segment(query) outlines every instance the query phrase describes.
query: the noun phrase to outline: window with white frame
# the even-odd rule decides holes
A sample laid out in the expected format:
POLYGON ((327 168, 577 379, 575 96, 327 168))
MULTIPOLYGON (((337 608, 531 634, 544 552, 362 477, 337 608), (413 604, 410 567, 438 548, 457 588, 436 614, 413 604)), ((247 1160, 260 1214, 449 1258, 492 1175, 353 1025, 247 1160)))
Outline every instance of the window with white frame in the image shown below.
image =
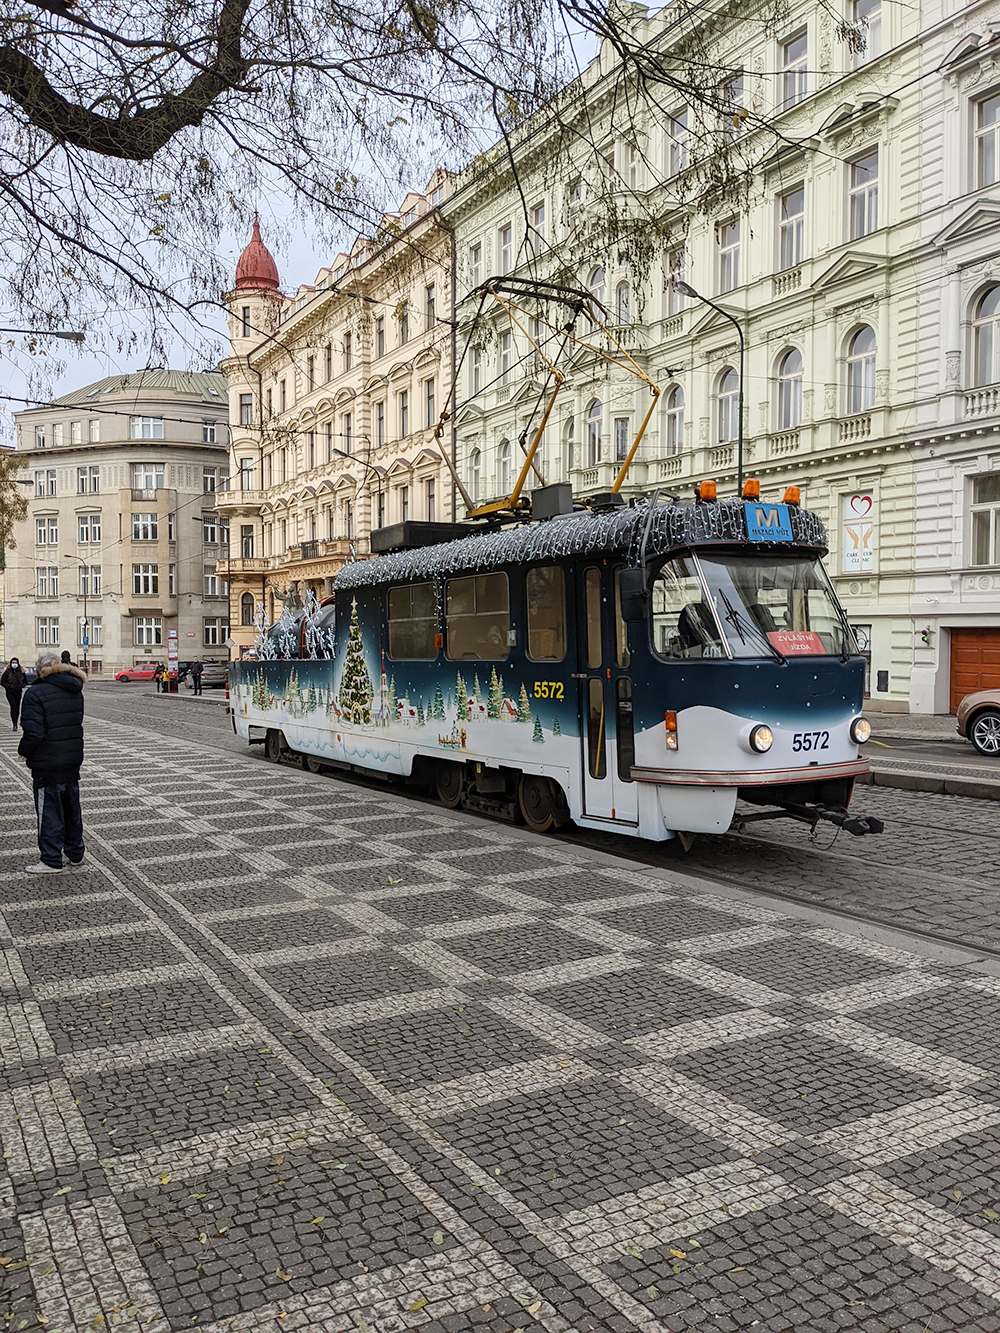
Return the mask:
POLYGON ((594 466, 600 462, 602 449, 603 417, 603 403, 599 400, 594 400, 589 407, 587 415, 587 466, 594 466))
POLYGON ((627 325, 631 323, 631 290, 628 282, 620 282, 616 288, 615 307, 615 317, 617 325, 627 325))
POLYGON ((986 291, 977 303, 973 328, 974 334, 974 381, 976 386, 990 385, 1000 382, 1000 286, 995 286, 986 291))
POLYGON ((874 405, 876 389, 876 340, 874 330, 867 325, 853 335, 849 343, 847 361, 847 410, 850 415, 869 411, 874 405))
POLYGON ((501 439, 498 449, 498 488, 501 495, 508 496, 512 488, 512 447, 509 439, 501 439))
POLYGON ((878 229, 878 178, 879 156, 877 149, 849 163, 849 207, 851 239, 858 239, 878 229))
POLYGON ((668 176, 672 177, 685 170, 688 164, 689 146, 689 113, 687 107, 677 111, 668 118, 667 131, 667 168, 668 176))
POLYGON ((788 350, 781 358, 778 366, 777 387, 777 429, 782 432, 797 429, 801 424, 802 406, 803 363, 801 353, 795 348, 788 350))
POLYGON ((146 617, 140 616, 133 618, 134 644, 138 647, 153 647, 163 645, 162 621, 160 617, 146 617))
POLYGON ((78 569, 79 591, 80 596, 96 597, 101 595, 102 589, 102 571, 101 566, 92 566, 80 565, 78 569))
POLYGON ((428 378, 424 383, 424 404, 425 428, 433 428, 436 423, 436 382, 434 378, 428 378))
POLYGON ((164 487, 164 467, 163 463, 147 462, 132 464, 132 489, 147 490, 158 490, 164 487))
POLYGON ((172 542, 176 540, 176 525, 175 521, 176 517, 174 513, 169 513, 167 517, 168 537, 168 541, 172 542))
POLYGON ((429 522, 434 522, 436 518, 436 480, 433 478, 426 480, 425 487, 425 498, 426 520, 429 522))
POLYGON ((89 544, 101 542, 101 515, 96 513, 78 515, 78 543, 83 544, 89 544))
POLYGON ((386 443, 385 400, 381 400, 375 404, 375 442, 377 447, 381 447, 386 443))
POLYGON ((683 280, 685 265, 685 252, 684 247, 677 247, 668 252, 666 259, 665 283, 666 291, 666 316, 671 317, 681 313, 685 307, 685 295, 677 286, 675 282, 683 280))
POLYGON ((400 439, 404 439, 410 434, 409 409, 409 397, 408 390, 403 390, 398 393, 397 400, 398 430, 400 439))
POLYGON ((800 184, 781 194, 778 199, 779 267, 782 271, 797 267, 802 261, 803 255, 804 220, 804 186, 800 184))
POLYGON ((55 423, 52 428, 52 439, 54 447, 59 447, 63 445, 64 441, 64 428, 62 423, 55 423))
POLYGON ((639 188, 640 180, 640 154, 636 143, 625 143, 624 162, 626 180, 630 189, 634 191, 639 188))
POLYGON ((251 333, 251 306, 243 306, 241 309, 241 336, 245 338, 249 338, 251 333))
POLYGON ((58 520, 55 516, 36 519, 36 545, 58 545, 58 520))
POLYGON ((82 422, 73 420, 70 424, 70 441, 71 445, 77 445, 82 443, 82 422))
POLYGON ((176 564, 170 563, 168 566, 168 596, 172 598, 176 595, 176 564))
POLYGON ((858 67, 880 56, 882 49, 882 27, 881 0, 854 0, 853 9, 853 17, 855 25, 864 43, 864 48, 855 54, 855 63, 858 67))
POLYGON ((470 395, 478 395, 482 388, 482 350, 477 347, 472 347, 470 355, 470 395))
POLYGON ((499 382, 504 385, 510 383, 513 345, 513 337, 512 332, 508 330, 501 333, 499 351, 499 382))
POLYGON ((469 465, 469 484, 470 496, 474 501, 478 501, 481 495, 482 457, 481 452, 477 447, 470 452, 469 465))
MULTIPOLYGON (((588 286, 591 296, 598 307, 603 308, 606 294, 606 270, 602 267, 597 267, 592 271, 589 279, 588 286)), ((601 312, 599 308, 596 313, 600 316, 601 312)))
POLYGON ((252 394, 240 394, 239 399, 239 421, 241 426, 245 427, 249 427, 253 425, 253 399, 252 394))
POLYGON ((578 208, 582 205, 584 197, 584 183, 582 178, 578 178, 571 182, 568 188, 568 203, 570 208, 574 209, 578 208))
POLYGON ((807 32, 803 30, 781 44, 781 109, 789 109, 805 99, 807 92, 807 32))
POLYGON ((208 617, 203 620, 203 644, 207 647, 221 646, 228 636, 229 630, 227 621, 222 617, 208 617))
POLYGON ((685 401, 683 388, 677 384, 668 392, 665 411, 663 451, 668 457, 680 453, 684 447, 684 413, 685 401))
POLYGON ((206 565, 204 569, 204 597, 211 597, 225 596, 228 592, 228 587, 225 579, 219 576, 214 566, 206 565))
POLYGON ((36 596, 40 598, 58 597, 59 593, 58 580, 59 571, 57 567, 38 566, 36 570, 36 596))
POLYGON ((483 261, 483 253, 482 244, 478 242, 469 247, 469 282, 470 288, 477 288, 482 281, 483 261))
POLYGON ((158 515, 154 513, 140 512, 131 514, 132 528, 132 542, 153 541, 158 540, 158 515))
POLYGON ((100 419, 94 419, 88 421, 88 438, 89 442, 94 443, 100 442, 100 419))
POLYGON ((220 469, 213 467, 203 467, 203 493, 215 493, 219 488, 219 477, 220 469))
MULTIPOLYGON (((351 454, 353 447, 353 412, 347 412, 342 415, 342 448, 344 453, 351 454)), ((327 441, 327 461, 331 461, 335 456, 334 451, 332 422, 327 424, 326 431, 327 441)))
POLYGON ((134 596, 146 596, 157 595, 159 590, 158 564, 132 564, 132 590, 134 596))
POLYGON ((1000 179, 1000 92, 995 92, 975 103, 975 151, 977 187, 982 188, 996 184, 1000 179))
POLYGON ((410 516, 409 510, 410 506, 409 495, 410 497, 410 490, 409 486, 405 485, 400 487, 399 503, 400 521, 407 522, 410 516))
POLYGON ((158 417, 144 416, 131 416, 130 421, 130 439, 163 439, 163 419, 158 417))
POLYGON ((399 330, 399 345, 403 346, 409 341, 410 333, 409 306, 408 302, 404 301, 400 306, 398 318, 399 330))
POLYGON ((103 620, 101 616, 85 618, 81 615, 77 621, 78 635, 77 640, 78 646, 95 647, 103 647, 103 620), (89 639, 89 644, 84 644, 84 638, 89 639))
POLYGON ((729 367, 720 376, 717 393, 717 438, 720 443, 728 443, 737 440, 739 435, 739 377, 735 369, 729 367))
POLYGON ((1000 564, 1000 474, 993 473, 972 478, 971 513, 971 564, 976 566, 1000 564))
POLYGON ((375 322, 375 339, 374 354, 376 358, 381 358, 385 353, 385 320, 384 316, 378 316, 375 322))
POLYGON ((615 461, 620 463, 626 459, 630 446, 629 418, 615 417, 613 423, 614 453, 615 461))
POLYGON ((434 330, 437 321, 436 306, 436 284, 430 283, 425 286, 425 330, 434 330))
POLYGON ((353 340, 351 331, 345 331, 343 338, 343 368, 345 372, 350 371, 352 367, 353 351, 353 340))
POLYGON ((213 420, 202 420, 202 442, 209 443, 215 443, 217 438, 216 422, 213 420))
POLYGON ((724 112, 725 118, 723 132, 730 137, 734 137, 742 132, 747 116, 747 111, 744 105, 745 84, 743 73, 734 78, 722 89, 725 108, 724 112))
POLYGON ((100 470, 98 465, 89 467, 82 467, 77 469, 77 494, 83 494, 91 493, 95 494, 100 492, 100 470))
POLYGON ((716 225, 716 241, 719 253, 719 293, 729 292, 740 285, 740 220, 736 218, 716 225))
POLYGON ((510 273, 513 267, 513 230, 512 225, 508 223, 498 229, 498 252, 499 274, 504 275, 510 273))
POLYGON ((40 425, 35 427, 35 448, 44 448, 46 443, 45 427, 40 425))
POLYGON ((537 257, 541 255, 545 248, 546 230, 546 213, 544 200, 536 204, 531 211, 531 229, 529 235, 533 254, 537 257))
POLYGON ((43 646, 58 646, 60 641, 59 632, 59 617, 38 617, 35 622, 36 628, 36 644, 43 646))

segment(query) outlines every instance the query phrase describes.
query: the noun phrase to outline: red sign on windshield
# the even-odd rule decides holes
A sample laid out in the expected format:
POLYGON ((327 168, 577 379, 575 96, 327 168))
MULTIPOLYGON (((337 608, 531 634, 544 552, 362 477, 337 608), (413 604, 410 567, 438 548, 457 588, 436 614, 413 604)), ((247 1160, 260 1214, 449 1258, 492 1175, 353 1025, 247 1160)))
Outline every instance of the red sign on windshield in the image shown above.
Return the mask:
POLYGON ((781 630, 768 632, 768 638, 775 648, 784 655, 823 655, 826 651, 819 634, 812 631, 799 631, 781 630))

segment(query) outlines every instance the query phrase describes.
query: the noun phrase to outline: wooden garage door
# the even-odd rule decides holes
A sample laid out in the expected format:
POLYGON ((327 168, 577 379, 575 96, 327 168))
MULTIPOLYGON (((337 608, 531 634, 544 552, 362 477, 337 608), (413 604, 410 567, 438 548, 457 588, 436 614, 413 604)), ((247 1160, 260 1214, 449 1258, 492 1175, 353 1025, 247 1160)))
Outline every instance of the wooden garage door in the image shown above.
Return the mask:
POLYGON ((1000 629, 953 629, 951 633, 951 673, 950 680, 951 694, 950 711, 955 711, 960 700, 967 694, 987 688, 1000 688, 1000 629))

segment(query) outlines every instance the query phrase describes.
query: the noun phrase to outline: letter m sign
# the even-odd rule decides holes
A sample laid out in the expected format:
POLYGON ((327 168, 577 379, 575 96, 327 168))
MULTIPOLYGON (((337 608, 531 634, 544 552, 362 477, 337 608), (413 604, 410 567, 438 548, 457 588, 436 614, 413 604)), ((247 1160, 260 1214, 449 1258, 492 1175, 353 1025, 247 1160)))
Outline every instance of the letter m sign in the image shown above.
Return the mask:
POLYGON ((766 504, 755 502, 749 502, 744 505, 746 519, 747 539, 752 542, 788 542, 793 540, 789 507, 785 504, 766 504))

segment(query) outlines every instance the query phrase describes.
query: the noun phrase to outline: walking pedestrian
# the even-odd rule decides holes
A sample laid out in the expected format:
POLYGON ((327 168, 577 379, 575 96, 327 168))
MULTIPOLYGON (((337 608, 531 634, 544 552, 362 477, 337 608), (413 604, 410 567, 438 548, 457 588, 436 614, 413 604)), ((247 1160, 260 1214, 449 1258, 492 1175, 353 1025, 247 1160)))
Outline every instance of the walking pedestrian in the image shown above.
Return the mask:
POLYGON ((190 668, 194 695, 199 697, 202 693, 202 683, 203 665, 197 657, 192 662, 190 668))
POLYGON ((60 873, 63 868, 63 853, 73 867, 83 862, 85 851, 79 789, 80 769, 84 756, 83 731, 85 673, 73 665, 61 662, 55 653, 47 652, 37 657, 37 681, 25 692, 21 715, 22 737, 17 750, 31 770, 38 825, 39 861, 25 868, 28 873, 60 873))
POLYGON ((160 693, 164 686, 164 669, 162 666, 158 666, 154 671, 154 676, 153 676, 156 686, 156 692, 160 693))
POLYGON ((65 665, 71 665, 76 666, 77 664, 72 661, 71 656, 68 650, 62 650, 60 657, 60 662, 65 665))
POLYGON ((0 677, 0 685, 4 688, 8 701, 14 731, 17 732, 23 692, 27 685, 27 677, 20 665, 18 658, 12 657, 7 667, 0 677))

